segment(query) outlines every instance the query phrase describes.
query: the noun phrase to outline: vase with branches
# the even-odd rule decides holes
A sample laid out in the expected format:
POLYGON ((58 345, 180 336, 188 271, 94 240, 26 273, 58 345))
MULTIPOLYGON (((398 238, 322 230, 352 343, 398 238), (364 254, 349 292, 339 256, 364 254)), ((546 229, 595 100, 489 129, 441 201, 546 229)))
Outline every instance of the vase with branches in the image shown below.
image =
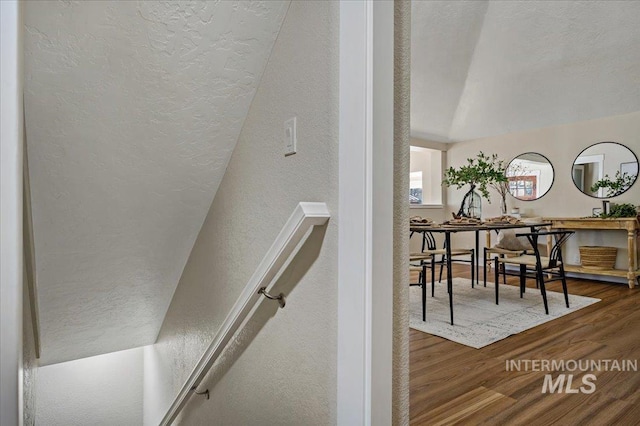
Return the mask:
POLYGON ((486 198, 489 203, 491 202, 488 187, 499 188, 499 183, 506 183, 506 189, 508 192, 508 182, 504 168, 504 161, 498 159, 497 154, 487 155, 481 152, 474 158, 468 158, 466 163, 458 168, 450 167, 445 171, 443 183, 448 186, 455 186, 459 189, 466 185, 470 185, 470 189, 464 196, 457 214, 458 217, 470 216, 469 211, 464 208, 473 199, 476 188, 481 193, 482 197, 486 198))

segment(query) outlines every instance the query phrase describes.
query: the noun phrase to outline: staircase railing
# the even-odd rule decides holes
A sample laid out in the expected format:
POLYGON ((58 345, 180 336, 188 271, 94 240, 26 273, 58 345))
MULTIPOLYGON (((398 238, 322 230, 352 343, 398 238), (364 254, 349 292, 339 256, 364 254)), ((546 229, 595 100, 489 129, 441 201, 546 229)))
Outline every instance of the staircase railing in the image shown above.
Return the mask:
POLYGON ((263 296, 279 299, 281 306, 284 306, 284 296, 273 297, 268 292, 274 283, 274 279, 280 271, 300 248, 311 227, 325 224, 331 216, 325 203, 313 202, 300 202, 280 232, 251 277, 209 346, 192 371, 171 405, 160 424, 164 426, 170 425, 175 419, 196 389, 225 348, 253 311, 263 296))

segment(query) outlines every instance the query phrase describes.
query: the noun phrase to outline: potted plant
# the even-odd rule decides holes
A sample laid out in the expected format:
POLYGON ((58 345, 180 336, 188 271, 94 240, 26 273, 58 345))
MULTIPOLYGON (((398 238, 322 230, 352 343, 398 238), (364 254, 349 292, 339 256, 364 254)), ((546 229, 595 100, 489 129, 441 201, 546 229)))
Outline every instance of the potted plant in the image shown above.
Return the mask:
POLYGON ((621 204, 612 204, 610 207, 608 212, 602 212, 598 217, 605 218, 621 218, 636 217, 638 214, 637 207, 632 204, 628 203, 623 203, 621 204))
POLYGON ((630 175, 625 172, 621 174, 618 170, 612 180, 606 173, 604 178, 597 181, 590 187, 590 191, 594 193, 602 188, 607 190, 606 197, 613 197, 624 193, 635 181, 637 175, 630 175))
MULTIPOLYGON (((443 183, 448 186, 455 186, 459 189, 466 185, 470 185, 469 191, 465 194, 457 214, 458 217, 480 217, 480 196, 475 190, 477 189, 484 198, 490 203, 490 198, 488 186, 499 187, 500 183, 508 182, 504 169, 504 161, 498 159, 496 154, 488 156, 481 152, 474 158, 468 158, 466 163, 458 168, 450 167, 445 171, 443 183)), ((508 186, 504 187, 508 190, 508 186)), ((504 195, 506 198, 506 191, 504 195)))

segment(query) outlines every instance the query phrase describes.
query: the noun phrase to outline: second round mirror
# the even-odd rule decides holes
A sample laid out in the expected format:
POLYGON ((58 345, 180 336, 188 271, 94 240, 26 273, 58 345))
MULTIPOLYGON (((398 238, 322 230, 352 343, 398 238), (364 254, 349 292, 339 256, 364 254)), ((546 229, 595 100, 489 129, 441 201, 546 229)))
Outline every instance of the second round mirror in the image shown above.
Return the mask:
POLYGON ((638 160, 636 156, 628 147, 616 142, 601 142, 590 146, 581 152, 575 160, 572 169, 572 178, 575 185, 581 192, 595 198, 608 198, 620 195, 627 191, 636 181, 638 173, 638 160))

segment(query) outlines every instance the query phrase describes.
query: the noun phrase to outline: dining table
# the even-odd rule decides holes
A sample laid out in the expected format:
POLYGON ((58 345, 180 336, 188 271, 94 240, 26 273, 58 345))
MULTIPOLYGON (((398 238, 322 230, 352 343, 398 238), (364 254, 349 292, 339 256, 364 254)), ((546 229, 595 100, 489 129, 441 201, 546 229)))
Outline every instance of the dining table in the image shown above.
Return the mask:
MULTIPOLYGON (((453 287, 451 269, 451 234, 463 232, 475 232, 475 250, 476 268, 475 279, 477 284, 479 284, 479 235, 481 231, 485 231, 489 234, 492 231, 498 231, 508 229, 512 229, 529 228, 531 232, 536 232, 543 228, 550 226, 550 222, 537 222, 533 223, 523 222, 497 222, 485 221, 487 222, 469 223, 444 223, 440 224, 432 223, 410 223, 410 238, 416 233, 422 233, 427 232, 444 234, 444 247, 446 251, 447 283, 447 288, 449 296, 450 318, 451 325, 454 325, 453 302, 453 287)), ((487 236, 487 241, 490 241, 489 236, 487 236)), ((485 266, 483 261, 483 267, 485 266)))

